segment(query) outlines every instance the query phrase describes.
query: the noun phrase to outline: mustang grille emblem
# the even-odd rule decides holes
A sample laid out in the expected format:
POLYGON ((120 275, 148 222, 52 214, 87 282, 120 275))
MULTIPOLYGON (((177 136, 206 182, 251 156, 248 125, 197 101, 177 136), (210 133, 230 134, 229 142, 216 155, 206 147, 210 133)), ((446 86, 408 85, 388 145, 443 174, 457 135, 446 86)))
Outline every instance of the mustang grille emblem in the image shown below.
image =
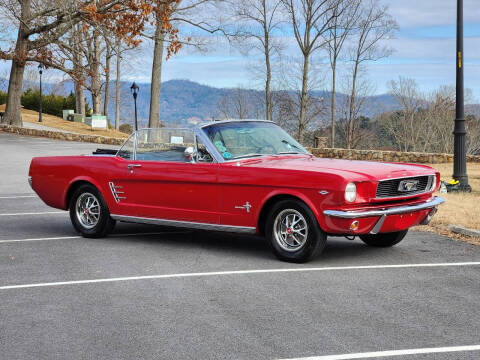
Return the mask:
POLYGON ((417 186, 419 182, 419 180, 404 180, 399 183, 398 191, 403 192, 417 191, 417 186))

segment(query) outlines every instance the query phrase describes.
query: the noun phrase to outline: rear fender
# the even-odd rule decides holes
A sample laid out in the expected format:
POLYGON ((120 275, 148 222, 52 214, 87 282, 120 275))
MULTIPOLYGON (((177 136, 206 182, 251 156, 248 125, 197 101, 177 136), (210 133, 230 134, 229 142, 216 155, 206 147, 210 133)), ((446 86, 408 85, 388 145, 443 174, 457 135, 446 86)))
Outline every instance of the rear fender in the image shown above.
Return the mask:
POLYGON ((103 188, 98 181, 89 176, 78 176, 71 180, 68 185, 64 191, 63 198, 63 209, 68 210, 69 202, 70 199, 67 197, 71 196, 70 191, 71 190, 73 186, 80 182, 86 182, 91 184, 97 188, 99 192, 100 192, 105 200, 108 204, 108 198, 106 195, 106 189, 103 188))

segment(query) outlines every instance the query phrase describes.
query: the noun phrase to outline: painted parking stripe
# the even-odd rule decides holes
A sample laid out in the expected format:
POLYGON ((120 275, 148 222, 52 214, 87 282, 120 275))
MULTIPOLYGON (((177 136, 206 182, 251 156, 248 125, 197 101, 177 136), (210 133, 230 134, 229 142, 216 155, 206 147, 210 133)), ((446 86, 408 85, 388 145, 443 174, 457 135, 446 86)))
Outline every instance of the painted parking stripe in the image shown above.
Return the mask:
POLYGON ((0 214, 0 216, 12 216, 37 215, 41 215, 60 214, 65 214, 69 212, 63 211, 51 211, 49 212, 35 212, 17 213, 10 213, 0 214))
POLYGON ((251 270, 222 271, 210 272, 183 273, 139 276, 95 279, 68 281, 41 283, 10 285, 0 286, 0 290, 6 290, 27 288, 50 287, 70 285, 90 284, 116 282, 161 279, 169 279, 182 278, 239 275, 279 273, 294 272, 313 272, 330 271, 353 270, 379 269, 418 268, 454 267, 469 266, 480 266, 480 262, 463 262, 459 263, 441 263, 419 264, 380 265, 362 266, 326 267, 300 268, 269 269, 251 270))
MULTIPOLYGON (((50 237, 38 238, 16 239, 12 239, 0 240, 0 244, 5 243, 29 242, 41 241, 64 240, 79 239, 84 237, 81 236, 65 236, 61 237, 50 237)), ((174 231, 152 232, 138 233, 116 234, 111 234, 108 236, 109 238, 139 236, 143 235, 146 236, 156 235, 171 234, 183 234, 191 232, 187 230, 185 231, 174 231)))
POLYGON ((22 195, 18 196, 0 196, 0 199, 14 199, 31 198, 36 198, 39 196, 35 195, 22 195))
POLYGON ((293 358, 288 360, 340 360, 361 359, 365 359, 383 357, 401 356, 410 355, 428 354, 441 353, 464 352, 475 351, 480 351, 480 345, 470 345, 466 346, 441 347, 433 348, 421 348, 415 349, 395 350, 372 352, 359 353, 345 354, 321 356, 308 357, 300 358, 293 358))

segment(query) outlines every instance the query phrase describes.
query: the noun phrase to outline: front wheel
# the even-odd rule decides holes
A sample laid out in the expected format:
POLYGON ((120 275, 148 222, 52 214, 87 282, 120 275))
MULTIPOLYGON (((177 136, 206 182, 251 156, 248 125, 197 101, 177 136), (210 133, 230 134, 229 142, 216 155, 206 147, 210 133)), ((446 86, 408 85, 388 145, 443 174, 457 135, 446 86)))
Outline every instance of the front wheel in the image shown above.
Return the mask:
POLYGON ((313 213, 303 202, 296 200, 285 200, 275 204, 270 213, 266 223, 266 235, 271 244, 274 253, 280 260, 299 263, 308 261, 322 252, 326 244, 327 235, 321 230, 313 213))
POLYGON ((106 236, 113 228, 116 222, 110 216, 109 210, 103 197, 99 191, 92 185, 85 184, 79 187, 74 193, 71 199, 69 208, 71 221, 75 229, 85 237, 96 238, 106 236))
POLYGON ((360 239, 366 244, 370 246, 377 247, 390 247, 395 245, 402 241, 408 232, 408 229, 396 232, 387 233, 383 233, 372 235, 371 234, 367 235, 360 235, 360 239))

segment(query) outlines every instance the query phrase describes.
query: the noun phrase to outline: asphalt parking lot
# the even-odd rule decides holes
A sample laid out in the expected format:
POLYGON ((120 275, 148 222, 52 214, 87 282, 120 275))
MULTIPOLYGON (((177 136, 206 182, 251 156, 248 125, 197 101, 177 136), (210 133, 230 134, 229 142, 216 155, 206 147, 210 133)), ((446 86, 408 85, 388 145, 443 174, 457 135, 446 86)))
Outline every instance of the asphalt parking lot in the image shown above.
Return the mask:
POLYGON ((274 258, 266 244, 257 237, 183 230, 118 223, 114 233, 105 239, 84 239, 74 232, 67 213, 47 207, 34 195, 27 182, 28 164, 33 156, 91 153, 98 145, 24 137, 0 133, 0 153, 3 157, 0 183, 0 359, 286 359, 312 357, 338 359, 368 358, 439 359, 480 359, 480 247, 428 233, 410 232, 405 241, 390 249, 371 249, 360 242, 337 238, 331 240, 322 256, 307 264, 299 265, 280 262, 274 258))

